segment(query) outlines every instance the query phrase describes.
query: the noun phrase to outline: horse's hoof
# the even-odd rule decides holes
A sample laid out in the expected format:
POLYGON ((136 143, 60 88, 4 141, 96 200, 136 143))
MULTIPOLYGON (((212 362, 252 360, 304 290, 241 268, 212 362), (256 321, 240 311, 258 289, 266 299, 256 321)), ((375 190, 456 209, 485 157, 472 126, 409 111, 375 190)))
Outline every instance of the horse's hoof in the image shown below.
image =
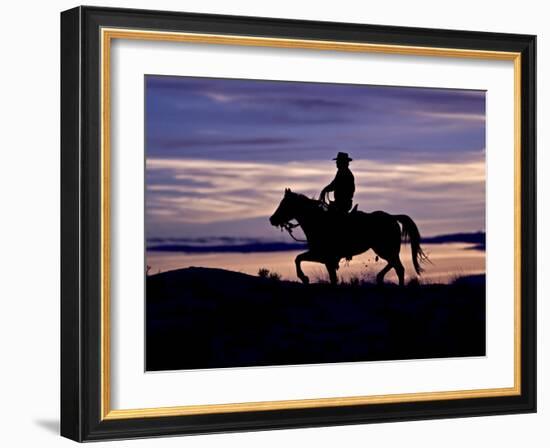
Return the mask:
POLYGON ((303 283, 303 284, 308 285, 309 283, 309 278, 306 276, 302 277, 301 279, 303 283))

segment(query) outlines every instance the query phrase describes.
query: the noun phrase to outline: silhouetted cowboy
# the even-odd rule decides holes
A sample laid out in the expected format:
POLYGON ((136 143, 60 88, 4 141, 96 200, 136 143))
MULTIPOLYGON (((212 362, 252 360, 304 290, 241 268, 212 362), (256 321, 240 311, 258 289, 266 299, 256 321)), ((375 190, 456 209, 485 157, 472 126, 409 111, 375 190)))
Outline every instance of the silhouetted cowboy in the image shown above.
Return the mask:
POLYGON ((326 202, 326 195, 330 192, 334 192, 334 200, 330 205, 342 213, 346 213, 351 209, 353 197, 355 190, 354 176, 349 168, 349 164, 352 160, 347 153, 339 152, 334 160, 336 161, 337 173, 333 181, 324 188, 321 193, 320 198, 323 202, 326 202))

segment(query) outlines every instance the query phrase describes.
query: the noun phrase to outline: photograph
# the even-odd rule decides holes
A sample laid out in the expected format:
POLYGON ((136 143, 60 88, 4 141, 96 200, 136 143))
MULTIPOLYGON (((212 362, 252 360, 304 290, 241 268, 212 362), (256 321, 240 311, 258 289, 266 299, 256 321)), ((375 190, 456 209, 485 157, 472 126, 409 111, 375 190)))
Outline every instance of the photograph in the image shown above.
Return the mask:
POLYGON ((146 371, 157 371, 486 356, 486 288, 485 251, 486 209, 486 91, 428 87, 195 77, 148 74, 144 75, 145 133, 145 209, 146 371))

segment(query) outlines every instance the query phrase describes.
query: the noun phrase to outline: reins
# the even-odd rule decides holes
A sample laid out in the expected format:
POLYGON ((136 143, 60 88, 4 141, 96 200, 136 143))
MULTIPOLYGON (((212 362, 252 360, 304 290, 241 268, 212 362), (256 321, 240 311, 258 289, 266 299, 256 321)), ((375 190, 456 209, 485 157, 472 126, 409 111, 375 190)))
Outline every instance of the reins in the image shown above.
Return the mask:
MULTIPOLYGON (((295 228, 300 226, 300 224, 298 223, 291 223, 290 221, 281 225, 281 228, 286 230, 292 239, 297 242, 303 243, 307 243, 308 241, 303 239, 299 239, 297 238, 293 235, 293 231, 295 228)), ((325 211, 327 210, 329 205, 326 202, 322 201, 318 201, 318 206, 324 210, 325 211)))
POLYGON ((292 234, 294 228, 299 227, 299 223, 294 224, 290 222, 286 223, 281 225, 281 227, 285 229, 291 237, 291 238, 297 242, 307 243, 307 240, 298 239, 292 234))

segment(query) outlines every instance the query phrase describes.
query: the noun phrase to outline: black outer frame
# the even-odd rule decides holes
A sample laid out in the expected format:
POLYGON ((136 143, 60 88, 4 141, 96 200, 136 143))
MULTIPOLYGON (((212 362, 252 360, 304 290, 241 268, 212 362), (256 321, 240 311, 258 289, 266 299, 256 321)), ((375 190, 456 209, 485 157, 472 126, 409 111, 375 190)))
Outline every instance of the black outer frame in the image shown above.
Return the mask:
POLYGON ((61 13, 61 435, 77 441, 150 437, 157 436, 337 425, 425 419, 536 412, 536 62, 536 36, 526 35, 336 23, 124 9, 78 7, 61 13), (322 40, 518 52, 522 54, 521 75, 521 280, 521 395, 512 396, 405 403, 377 404, 269 411, 115 420, 100 420, 101 393, 100 384, 100 290, 100 186, 100 27, 105 27, 322 40))

